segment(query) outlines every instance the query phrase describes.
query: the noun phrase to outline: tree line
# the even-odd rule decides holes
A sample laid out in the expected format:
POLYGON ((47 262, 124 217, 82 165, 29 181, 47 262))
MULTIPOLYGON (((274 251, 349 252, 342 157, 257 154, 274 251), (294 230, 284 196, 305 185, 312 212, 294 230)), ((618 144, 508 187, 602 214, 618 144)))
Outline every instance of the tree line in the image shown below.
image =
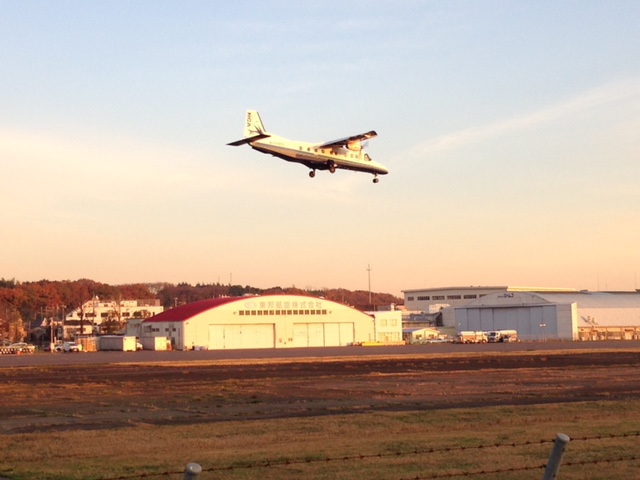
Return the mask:
POLYGON ((381 306, 387 306, 391 304, 401 304, 403 300, 391 294, 369 292, 360 290, 352 291, 340 288, 332 289, 302 289, 294 287, 273 287, 265 289, 250 286, 215 284, 195 284, 184 283, 172 284, 166 282, 111 285, 87 279, 54 281, 44 280, 25 282, 1 278, 0 283, 0 339, 5 340, 18 341, 25 338, 27 329, 40 324, 44 318, 64 319, 65 314, 79 307, 84 303, 96 297, 104 301, 113 301, 143 299, 158 299, 165 309, 210 298, 276 294, 289 294, 320 297, 363 310, 374 310, 381 306))

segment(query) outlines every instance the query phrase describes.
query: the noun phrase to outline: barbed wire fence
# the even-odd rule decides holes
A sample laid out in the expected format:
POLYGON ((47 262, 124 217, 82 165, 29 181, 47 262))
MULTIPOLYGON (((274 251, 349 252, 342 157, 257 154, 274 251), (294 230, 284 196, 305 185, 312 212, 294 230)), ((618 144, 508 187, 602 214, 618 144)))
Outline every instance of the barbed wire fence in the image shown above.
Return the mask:
MULTIPOLYGON (((197 463, 189 462, 183 470, 134 474, 112 477, 105 477, 100 480, 130 480, 165 477, 178 477, 187 480, 206 480, 200 476, 205 472, 220 475, 238 470, 263 469, 338 462, 343 463, 379 459, 426 455, 439 453, 466 452, 477 450, 534 446, 555 444, 547 463, 536 464, 517 467, 474 470, 463 470, 456 472, 438 472, 388 480, 423 480, 468 477, 477 477, 514 472, 520 472, 540 470, 544 472, 543 480, 555 479, 562 459, 564 450, 569 442, 591 442, 610 439, 640 438, 640 431, 632 432, 571 438, 561 433, 554 439, 546 439, 534 441, 495 443, 470 446, 448 446, 428 448, 417 448, 412 450, 316 458, 267 460, 251 463, 214 466, 204 468, 197 463)), ((614 464, 640 460, 640 453, 636 454, 586 460, 562 460, 562 466, 566 468, 581 466, 604 464, 614 464)))

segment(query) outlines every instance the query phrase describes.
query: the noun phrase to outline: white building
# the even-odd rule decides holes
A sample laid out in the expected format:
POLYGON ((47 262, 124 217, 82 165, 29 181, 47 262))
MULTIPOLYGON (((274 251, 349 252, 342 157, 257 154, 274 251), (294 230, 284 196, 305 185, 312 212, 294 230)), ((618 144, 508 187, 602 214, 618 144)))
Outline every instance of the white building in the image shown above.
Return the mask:
POLYGON ((164 307, 160 305, 160 300, 156 299, 118 300, 100 300, 97 296, 86 302, 80 307, 73 310, 65 316, 65 331, 72 330, 79 334, 83 334, 100 333, 103 325, 111 322, 119 327, 132 319, 145 319, 164 311, 164 307), (80 324, 84 332, 80 332, 80 324))
POLYGON ((455 307, 456 330, 517 330, 519 340, 635 340, 640 338, 640 293, 586 292, 571 293, 511 292, 496 293, 482 297, 463 307, 455 307))
POLYGON ((406 326, 403 330, 403 339, 406 344, 413 344, 426 343, 430 341, 436 340, 441 338, 440 331, 435 328, 425 327, 412 327, 406 328, 406 326))
POLYGON ((402 342, 402 311, 394 309, 388 310, 365 312, 374 318, 374 327, 373 342, 387 344, 396 344, 402 342))
POLYGON ((401 341, 401 311, 368 314, 326 299, 292 295, 267 295, 265 296, 216 298, 183 305, 163 312, 142 322, 142 341, 146 337, 167 337, 174 349, 185 350, 200 347, 212 349, 279 348, 329 346, 339 346, 380 341, 384 342, 401 341))
POLYGON ((440 326, 452 327, 456 326, 454 308, 463 306, 487 295, 502 292, 578 292, 578 290, 571 289, 522 287, 498 286, 471 286, 467 287, 450 287, 403 290, 405 307, 408 311, 421 312, 433 318, 434 324, 440 326))
POLYGON ((519 339, 537 341, 554 339, 575 340, 640 339, 640 292, 593 292, 568 289, 509 287, 454 287, 443 289, 432 289, 405 291, 405 297, 412 297, 413 306, 420 302, 424 309, 436 303, 442 313, 445 326, 455 326, 457 331, 517 330, 519 339))

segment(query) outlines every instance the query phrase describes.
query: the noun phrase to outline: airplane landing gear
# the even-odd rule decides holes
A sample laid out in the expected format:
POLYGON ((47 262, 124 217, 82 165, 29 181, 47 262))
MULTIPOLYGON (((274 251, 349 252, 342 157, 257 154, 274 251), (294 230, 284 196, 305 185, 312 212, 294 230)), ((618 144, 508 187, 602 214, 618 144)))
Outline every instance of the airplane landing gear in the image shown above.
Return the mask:
POLYGON ((328 163, 328 166, 330 173, 335 173, 336 170, 336 166, 334 162, 330 160, 328 163))
POLYGON ((315 170, 311 170, 309 173, 310 178, 314 178, 316 173, 315 170))
POLYGON ((378 183, 379 181, 379 180, 376 175, 373 180, 373 183, 378 183))

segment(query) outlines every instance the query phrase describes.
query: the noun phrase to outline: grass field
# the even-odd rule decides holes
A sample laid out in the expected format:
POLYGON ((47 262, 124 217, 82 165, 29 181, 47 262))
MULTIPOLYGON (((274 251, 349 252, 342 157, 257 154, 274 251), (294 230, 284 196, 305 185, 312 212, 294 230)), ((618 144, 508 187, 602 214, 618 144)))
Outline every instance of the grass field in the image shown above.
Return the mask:
POLYGON ((202 479, 416 480, 434 478, 541 479, 557 432, 571 437, 558 478, 564 480, 640 479, 640 356, 635 352, 530 355, 420 356, 409 359, 346 360, 339 362, 301 362, 229 365, 215 362, 207 364, 56 365, 0 369, 0 479, 36 480, 182 479, 186 463, 195 462, 203 467, 202 479))
POLYGON ((593 462, 638 456, 640 440, 637 436, 621 437, 625 433, 640 432, 640 401, 619 401, 509 407, 497 407, 394 413, 376 413, 250 421, 235 421, 183 426, 154 426, 148 425, 106 430, 77 430, 49 433, 35 433, 0 436, 0 476, 17 480, 46 479, 183 478, 180 473, 188 462, 197 462, 204 468, 201 479, 397 479, 442 478, 450 474, 499 470, 505 472, 475 475, 471 478, 512 479, 540 479, 556 433, 561 432, 573 438, 567 449, 559 479, 585 479, 640 478, 640 461, 593 462), (610 435, 615 438, 593 439, 610 435))

